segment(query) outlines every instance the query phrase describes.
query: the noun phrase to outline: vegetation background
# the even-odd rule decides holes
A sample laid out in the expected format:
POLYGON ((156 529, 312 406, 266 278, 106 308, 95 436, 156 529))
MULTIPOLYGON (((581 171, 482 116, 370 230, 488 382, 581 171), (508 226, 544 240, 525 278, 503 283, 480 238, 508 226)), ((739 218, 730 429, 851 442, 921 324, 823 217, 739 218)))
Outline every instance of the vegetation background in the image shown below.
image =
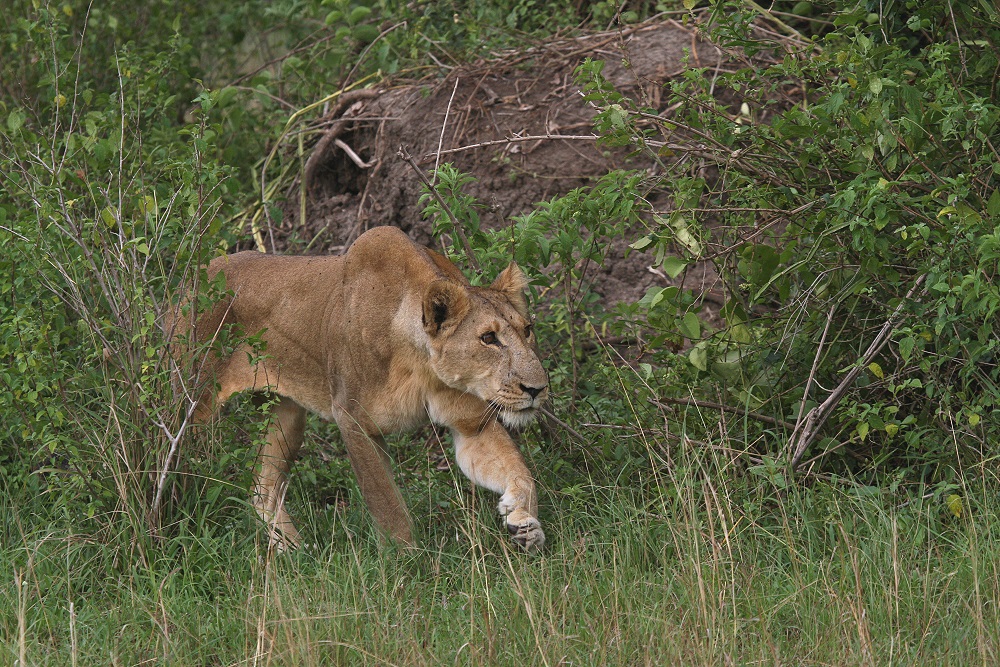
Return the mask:
POLYGON ((5 6, 0 42, 0 663, 17 665, 458 664, 996 664, 1000 650, 1000 485, 996 472, 1000 423, 1000 213, 999 99, 1000 15, 990 0, 720 2, 294 0, 190 3, 14 0, 5 6), (464 193, 470 178, 448 165, 438 169, 436 186, 457 220, 428 196, 428 214, 445 241, 463 226, 487 275, 513 254, 532 273, 554 396, 549 419, 519 437, 540 481, 549 548, 536 558, 515 552, 499 528, 492 495, 474 491, 448 463, 447 442, 431 429, 395 440, 396 463, 422 536, 420 549, 403 552, 381 542, 362 507, 333 426, 311 423, 309 449, 295 470, 291 500, 310 544, 290 556, 269 554, 246 497, 253 458, 265 426, 247 399, 209 428, 189 429, 190 401, 173 391, 161 315, 192 283, 206 300, 221 287, 200 280, 199 266, 249 237, 254 213, 281 214, 261 175, 288 185, 301 175, 303 148, 317 139, 294 122, 322 115, 322 102, 347 86, 443 75, 442 57, 460 63, 574 34, 666 20, 684 22, 744 63, 721 72, 692 66, 663 85, 659 107, 614 90, 594 60, 580 64, 576 82, 594 108, 599 146, 643 156, 658 169, 606 174, 584 188, 540 203, 499 231, 479 226, 485 205, 464 193), (605 307, 588 291, 582 268, 621 238, 655 258, 655 268, 672 279, 709 262, 727 288, 719 318, 704 318, 705 295, 681 283, 653 288, 638 302, 605 307), (755 122, 744 106, 768 111, 768 122, 755 122), (659 195, 673 201, 668 210, 648 205, 659 195))

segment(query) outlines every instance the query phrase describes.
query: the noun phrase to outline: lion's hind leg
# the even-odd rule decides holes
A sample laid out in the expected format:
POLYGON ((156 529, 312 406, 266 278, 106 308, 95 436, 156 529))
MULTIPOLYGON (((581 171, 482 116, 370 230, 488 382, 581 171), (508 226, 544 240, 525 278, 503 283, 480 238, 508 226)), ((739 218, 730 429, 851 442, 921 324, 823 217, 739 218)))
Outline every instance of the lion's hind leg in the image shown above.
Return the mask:
POLYGON ((262 520, 267 524, 271 545, 281 550, 297 548, 301 543, 301 538, 285 508, 285 497, 289 470, 301 446, 305 423, 305 409, 289 398, 282 397, 273 411, 265 442, 261 448, 255 477, 254 504, 262 520))

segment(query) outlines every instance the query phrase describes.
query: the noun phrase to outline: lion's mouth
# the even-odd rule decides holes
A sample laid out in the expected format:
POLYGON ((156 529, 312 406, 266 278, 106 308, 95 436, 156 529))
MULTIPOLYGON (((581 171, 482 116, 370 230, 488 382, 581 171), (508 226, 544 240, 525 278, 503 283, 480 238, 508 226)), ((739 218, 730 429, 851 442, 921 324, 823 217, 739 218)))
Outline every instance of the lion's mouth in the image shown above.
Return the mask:
POLYGON ((536 418, 538 411, 538 406, 531 405, 523 408, 503 408, 499 410, 498 416, 500 420, 506 427, 514 429, 526 427, 529 424, 536 418))

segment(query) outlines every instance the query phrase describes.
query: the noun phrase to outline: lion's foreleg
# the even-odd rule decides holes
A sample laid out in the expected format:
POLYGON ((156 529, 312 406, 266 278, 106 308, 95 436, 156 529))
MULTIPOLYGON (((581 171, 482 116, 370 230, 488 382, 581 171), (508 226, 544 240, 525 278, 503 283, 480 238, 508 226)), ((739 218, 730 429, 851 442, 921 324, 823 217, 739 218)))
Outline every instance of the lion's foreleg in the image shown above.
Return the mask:
POLYGON ((546 541, 537 516, 537 495, 534 481, 517 448, 506 431, 498 424, 493 424, 477 434, 463 434, 457 430, 454 431, 457 463, 465 475, 476 484, 501 494, 498 509, 505 521, 513 540, 527 550, 539 549, 546 541))
POLYGON ((411 518, 401 494, 394 480, 390 460, 386 451, 384 439, 380 436, 368 434, 352 417, 345 415, 337 420, 364 500, 380 529, 393 539, 407 545, 413 545, 411 518))
POLYGON ((301 542, 301 538, 285 508, 285 496, 288 473, 302 443, 305 420, 305 410, 290 398, 282 397, 272 414, 272 421, 268 429, 265 442, 260 451, 254 489, 254 504, 263 521, 268 525, 271 544, 279 548, 295 549, 301 542))

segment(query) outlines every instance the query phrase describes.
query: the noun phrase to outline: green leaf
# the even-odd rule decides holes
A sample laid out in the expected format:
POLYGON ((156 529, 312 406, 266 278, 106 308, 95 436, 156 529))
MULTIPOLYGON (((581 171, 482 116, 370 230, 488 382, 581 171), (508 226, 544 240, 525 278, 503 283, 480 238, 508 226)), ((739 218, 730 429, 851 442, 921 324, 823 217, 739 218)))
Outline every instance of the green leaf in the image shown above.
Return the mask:
POLYGON ((692 232, 684 215, 680 211, 675 211, 669 218, 667 222, 674 232, 674 240, 688 251, 692 255, 696 257, 700 256, 702 252, 702 248, 701 244, 697 238, 692 232))
POLYGON ((16 109, 8 115, 7 122, 7 127, 12 134, 17 133, 23 125, 26 115, 21 109, 16 109))
POLYGON ((660 287, 653 287, 648 289, 646 293, 636 304, 651 309, 655 307, 660 303, 666 299, 673 299, 677 294, 679 290, 676 286, 660 287))
POLYGON ((708 365, 708 357, 707 352, 703 344, 700 344, 691 349, 688 356, 690 363, 696 368, 702 371, 707 371, 708 365))
POLYGON ((671 278, 675 278, 682 273, 687 266, 688 262, 677 256, 670 255, 665 257, 662 266, 665 273, 671 278))
POLYGON ((664 299, 664 292, 666 288, 656 287, 651 287, 643 297, 639 300, 638 305, 647 307, 648 308, 654 308, 658 303, 664 299))
POLYGON ((915 339, 911 337, 907 337, 900 340, 898 344, 899 352, 904 361, 909 361, 915 346, 915 339))
POLYGON ((734 342, 742 344, 747 344, 751 343, 753 339, 750 329, 744 323, 739 323, 729 327, 729 334, 734 342))
POLYGON ((645 236, 628 245, 631 248, 637 250, 643 250, 653 244, 653 239, 649 236, 645 236))
POLYGON ((963 508, 963 502, 961 496, 957 494, 951 494, 946 497, 945 503, 948 509, 956 518, 960 518, 962 516, 963 508))
POLYGON ((1000 188, 993 190, 987 204, 987 212, 992 218, 1000 217, 1000 188))
POLYGON ((693 312, 687 312, 678 325, 680 332, 686 337, 692 340, 698 340, 701 336, 701 323, 697 315, 693 312))
POLYGON ((352 36, 361 43, 368 44, 375 40, 380 34, 377 26, 369 24, 362 24, 354 27, 352 32, 352 36))
POLYGON ((350 23, 354 24, 364 20, 371 14, 371 9, 364 6, 358 6, 351 10, 349 19, 350 23))
POLYGON ((711 367, 712 374, 728 382, 732 382, 738 379, 741 373, 741 364, 734 362, 714 362, 711 367))
POLYGON ((110 207, 105 207, 101 212, 101 218, 106 225, 110 228, 114 228, 116 226, 116 222, 115 215, 113 211, 110 207))
POLYGON ((871 426, 866 422, 860 422, 857 427, 856 430, 859 437, 862 441, 865 440, 871 426))
POLYGON ((219 91, 216 103, 218 107, 223 108, 230 104, 239 92, 237 88, 231 86, 227 86, 219 91))

